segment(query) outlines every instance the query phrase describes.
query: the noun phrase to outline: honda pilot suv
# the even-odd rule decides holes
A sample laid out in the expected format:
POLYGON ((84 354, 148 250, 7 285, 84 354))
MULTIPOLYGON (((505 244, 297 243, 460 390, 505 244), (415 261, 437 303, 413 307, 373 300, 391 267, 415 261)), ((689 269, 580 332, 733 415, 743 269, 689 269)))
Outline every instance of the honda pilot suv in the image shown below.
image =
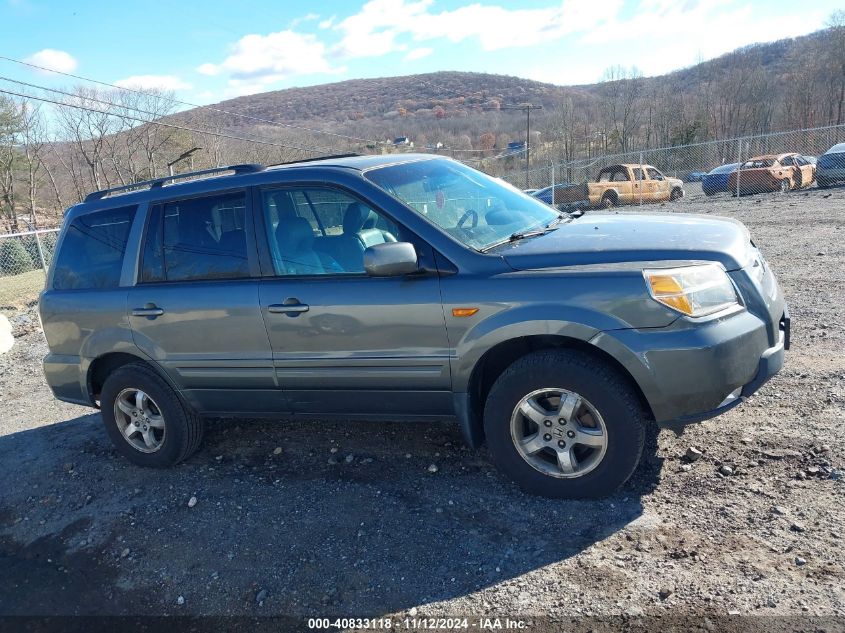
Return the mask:
POLYGON ((47 381, 58 399, 100 408, 105 430, 119 452, 139 466, 164 467, 188 458, 200 445, 205 417, 455 421, 470 447, 486 442, 497 466, 529 492, 555 497, 595 497, 610 494, 631 476, 641 456, 647 425, 676 428, 724 413, 752 394, 782 366, 791 321, 775 278, 741 222, 691 215, 595 214, 574 218, 466 165, 441 157, 406 154, 387 156, 346 156, 274 166, 242 165, 159 179, 94 193, 67 211, 39 310, 50 349, 43 363, 47 381))

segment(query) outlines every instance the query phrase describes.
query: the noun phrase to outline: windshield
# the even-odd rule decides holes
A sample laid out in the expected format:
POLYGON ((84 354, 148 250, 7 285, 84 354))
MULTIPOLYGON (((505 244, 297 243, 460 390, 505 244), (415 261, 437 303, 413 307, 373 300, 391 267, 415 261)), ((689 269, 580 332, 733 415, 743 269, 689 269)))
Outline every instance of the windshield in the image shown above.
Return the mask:
POLYGON ((441 158, 380 167, 369 170, 364 174, 369 180, 403 202, 424 217, 467 246, 480 250, 505 241, 514 234, 543 228, 559 217, 560 213, 538 200, 501 181, 454 161, 441 158))
POLYGON ((845 168, 845 152, 841 153, 828 153, 821 156, 818 160, 817 165, 823 168, 845 168))

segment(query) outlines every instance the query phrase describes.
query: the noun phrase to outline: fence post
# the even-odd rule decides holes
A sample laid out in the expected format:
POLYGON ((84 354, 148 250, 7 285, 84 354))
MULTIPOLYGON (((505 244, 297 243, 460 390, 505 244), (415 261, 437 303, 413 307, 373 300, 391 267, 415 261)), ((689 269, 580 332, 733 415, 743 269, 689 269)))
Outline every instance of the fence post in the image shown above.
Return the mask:
POLYGON ((742 160, 741 161, 742 146, 742 142, 741 138, 737 140, 737 176, 736 180, 737 184, 736 189, 736 195, 739 200, 740 194, 740 183, 742 160))
POLYGON ((42 268, 46 276, 47 270, 47 266, 44 255, 39 235, 39 234, 36 230, 35 234, 35 238, 40 261, 41 261, 42 268))
POLYGON ((642 206, 643 202, 643 184, 644 180, 643 165, 643 155, 640 151, 639 158, 639 205, 642 206))

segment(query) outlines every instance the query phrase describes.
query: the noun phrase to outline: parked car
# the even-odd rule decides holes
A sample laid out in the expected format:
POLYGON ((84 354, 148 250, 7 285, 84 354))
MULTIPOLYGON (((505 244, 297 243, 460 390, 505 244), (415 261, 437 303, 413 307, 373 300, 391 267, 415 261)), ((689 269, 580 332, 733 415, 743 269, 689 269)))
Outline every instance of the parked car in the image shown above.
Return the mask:
POLYGON ((730 191, 729 184, 729 175, 736 170, 740 163, 730 163, 715 168, 706 174, 702 179, 702 190, 707 196, 711 196, 717 193, 730 191))
MULTIPOLYGON (((534 197, 551 206, 561 206, 560 203, 556 204, 554 200, 556 190, 557 191, 562 191, 574 186, 570 183, 558 183, 558 184, 540 189, 531 194, 534 197)), ((572 207, 576 205, 568 205, 572 207)))
POLYGON ((684 196, 683 182, 679 179, 665 176, 653 166, 636 164, 617 164, 602 169, 594 182, 583 183, 579 185, 556 186, 554 205, 573 206, 583 205, 595 208, 608 208, 619 205, 661 202, 678 199, 684 196))
POLYGON ((706 172, 690 172, 687 178, 687 182, 701 182, 703 177, 706 175, 706 172))
POLYGON ((737 177, 739 180, 739 195, 779 191, 785 193, 795 189, 810 187, 815 179, 815 167, 801 155, 796 153, 785 153, 783 154, 757 156, 743 163, 738 171, 732 172, 729 176, 729 188, 736 196, 737 190, 737 177))
POLYGON ((614 492, 635 470, 650 423, 674 429, 721 414, 745 400, 782 367, 791 324, 776 278, 740 222, 706 216, 654 214, 595 215, 574 219, 496 179, 447 158, 404 154, 329 158, 278 166, 242 165, 168 177, 94 193, 67 211, 39 308, 49 348, 43 365, 47 381, 57 399, 100 408, 105 431, 119 452, 139 466, 165 467, 186 459, 200 446, 205 417, 455 421, 470 447, 486 441, 496 465, 528 491, 554 497, 598 497, 614 492))
POLYGON ((818 186, 824 188, 828 187, 838 182, 845 182, 845 143, 840 143, 833 146, 819 158, 816 168, 816 177, 818 186))
POLYGON ((534 188, 530 188, 528 189, 524 189, 523 192, 529 195, 532 195, 538 191, 540 191, 538 189, 534 188))

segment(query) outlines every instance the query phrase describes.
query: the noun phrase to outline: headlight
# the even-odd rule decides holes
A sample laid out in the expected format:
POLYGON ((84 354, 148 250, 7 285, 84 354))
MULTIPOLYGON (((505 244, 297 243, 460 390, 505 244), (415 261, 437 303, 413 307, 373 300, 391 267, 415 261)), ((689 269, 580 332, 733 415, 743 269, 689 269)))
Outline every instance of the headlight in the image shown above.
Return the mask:
POLYGON ((698 317, 716 312, 739 302, 735 289, 723 267, 718 264, 708 264, 666 269, 645 269, 643 273, 651 297, 662 304, 689 316, 698 317))

